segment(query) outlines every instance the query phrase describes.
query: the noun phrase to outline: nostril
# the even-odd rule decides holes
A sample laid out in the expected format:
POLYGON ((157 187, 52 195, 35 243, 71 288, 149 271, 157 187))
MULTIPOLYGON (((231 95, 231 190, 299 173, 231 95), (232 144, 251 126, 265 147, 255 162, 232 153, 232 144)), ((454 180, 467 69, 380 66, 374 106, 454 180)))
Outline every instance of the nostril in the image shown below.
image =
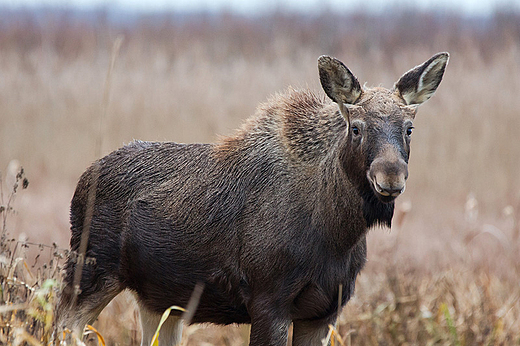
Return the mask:
POLYGON ((379 183, 375 181, 374 184, 376 191, 380 194, 384 196, 390 196, 390 194, 387 189, 383 188, 379 183))

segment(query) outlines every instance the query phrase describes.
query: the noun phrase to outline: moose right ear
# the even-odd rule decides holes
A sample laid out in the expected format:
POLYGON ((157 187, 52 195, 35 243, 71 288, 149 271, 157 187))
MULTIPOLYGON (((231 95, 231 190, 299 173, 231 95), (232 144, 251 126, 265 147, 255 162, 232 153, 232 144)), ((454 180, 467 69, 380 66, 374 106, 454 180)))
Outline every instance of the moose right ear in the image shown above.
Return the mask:
POLYGON ((358 100, 362 93, 362 90, 359 82, 349 69, 340 61, 329 56, 319 56, 318 63, 318 67, 321 84, 327 96, 337 103, 342 105, 342 103, 353 104, 358 100))

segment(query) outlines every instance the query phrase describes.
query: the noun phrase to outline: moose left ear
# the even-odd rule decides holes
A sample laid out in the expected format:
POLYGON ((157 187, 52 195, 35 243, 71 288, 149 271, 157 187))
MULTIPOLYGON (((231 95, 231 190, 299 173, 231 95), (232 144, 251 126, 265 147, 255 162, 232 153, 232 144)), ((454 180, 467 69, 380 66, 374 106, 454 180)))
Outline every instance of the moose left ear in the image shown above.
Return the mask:
POLYGON ((435 92, 441 81, 450 56, 446 51, 435 55, 423 64, 412 69, 404 74, 394 86, 405 101, 407 105, 418 105, 428 100, 435 92))

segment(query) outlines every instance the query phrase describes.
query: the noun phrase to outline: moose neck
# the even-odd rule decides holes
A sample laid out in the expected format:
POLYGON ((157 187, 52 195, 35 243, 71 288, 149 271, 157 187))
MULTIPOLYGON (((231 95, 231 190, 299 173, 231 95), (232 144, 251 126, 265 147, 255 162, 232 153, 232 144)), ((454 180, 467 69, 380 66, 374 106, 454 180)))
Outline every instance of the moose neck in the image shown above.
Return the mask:
POLYGON ((394 209, 394 203, 382 203, 375 195, 366 177, 366 173, 364 169, 364 158, 357 157, 351 150, 349 136, 345 137, 330 155, 328 164, 324 162, 322 171, 323 175, 323 182, 322 195, 324 203, 327 207, 326 213, 328 227, 335 242, 350 248, 358 243, 370 228, 378 225, 390 227, 394 209))

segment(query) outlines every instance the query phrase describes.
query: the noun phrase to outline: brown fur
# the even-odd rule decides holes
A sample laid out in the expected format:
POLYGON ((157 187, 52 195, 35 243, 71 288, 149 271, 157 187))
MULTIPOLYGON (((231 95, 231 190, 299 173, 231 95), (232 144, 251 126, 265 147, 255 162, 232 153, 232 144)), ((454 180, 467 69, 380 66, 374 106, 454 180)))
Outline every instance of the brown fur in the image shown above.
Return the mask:
MULTIPOLYGON (((58 310, 59 324, 80 332, 86 323, 91 323, 108 302, 123 289, 133 290, 139 302, 144 337, 141 345, 149 344, 160 314, 171 305, 186 306, 195 286, 201 283, 205 286, 192 322, 251 323, 250 345, 286 345, 289 323, 294 323, 293 346, 318 345, 337 316, 339 286, 343 286, 340 304, 346 304, 353 293, 356 277, 366 261, 366 232, 375 224, 391 225, 395 197, 401 193, 407 176, 411 125, 416 109, 406 104, 399 89, 360 89, 359 83, 343 64, 333 58, 319 59, 320 77, 327 94, 338 106, 309 92, 290 89, 264 103, 237 133, 214 144, 191 144, 135 142, 100 159, 81 176, 71 204, 71 253, 79 251, 84 224, 91 224, 86 256, 96 261, 83 265, 79 296, 75 297, 73 283, 78 264, 73 255, 67 261, 65 283, 58 310), (87 220, 88 198, 90 189, 96 190, 91 220, 87 220)), ((179 335, 177 316, 169 321, 160 342, 164 344, 177 342, 179 335)), ((437 82, 428 72, 438 76, 438 68, 421 67, 411 74, 421 81, 437 82)), ((446 55, 441 54, 429 62, 442 68, 446 55)), ((415 98, 409 86, 413 79, 407 77, 407 99, 415 98)), ((431 84, 428 91, 418 90, 422 98, 431 96, 431 84)))
POLYGON ((222 138, 216 148, 216 156, 223 157, 231 152, 237 152, 250 141, 257 145, 256 138, 262 138, 265 142, 270 141, 270 145, 275 146, 279 153, 288 159, 298 164, 302 162, 311 165, 317 165, 330 150, 332 146, 338 139, 338 135, 345 130, 345 121, 332 103, 319 97, 309 90, 298 90, 289 88, 286 93, 274 95, 265 103, 259 106, 254 116, 248 119, 238 132, 233 136, 222 138))

